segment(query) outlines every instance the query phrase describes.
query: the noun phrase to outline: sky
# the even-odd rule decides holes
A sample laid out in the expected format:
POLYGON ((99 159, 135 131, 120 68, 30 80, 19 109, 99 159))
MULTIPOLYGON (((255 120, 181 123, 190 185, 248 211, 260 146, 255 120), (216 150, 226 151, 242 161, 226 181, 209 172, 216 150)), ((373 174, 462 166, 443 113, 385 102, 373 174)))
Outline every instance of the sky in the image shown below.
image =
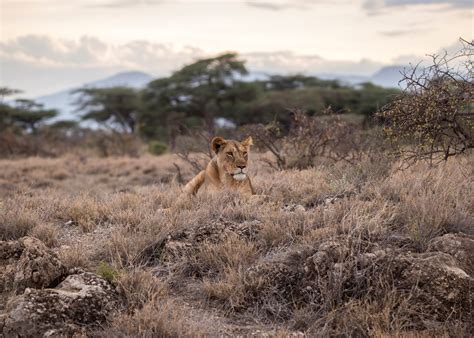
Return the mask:
POLYGON ((418 61, 427 55, 446 49, 453 50, 459 47, 459 38, 473 40, 474 18, 473 0, 223 0, 219 1, 187 0, 0 0, 0 85, 22 89, 24 96, 35 97, 108 76, 120 71, 137 70, 146 72, 158 77, 167 75, 182 66, 195 60, 228 51, 238 52, 245 59, 250 70, 273 73, 324 73, 362 75, 370 75, 384 66, 418 61))

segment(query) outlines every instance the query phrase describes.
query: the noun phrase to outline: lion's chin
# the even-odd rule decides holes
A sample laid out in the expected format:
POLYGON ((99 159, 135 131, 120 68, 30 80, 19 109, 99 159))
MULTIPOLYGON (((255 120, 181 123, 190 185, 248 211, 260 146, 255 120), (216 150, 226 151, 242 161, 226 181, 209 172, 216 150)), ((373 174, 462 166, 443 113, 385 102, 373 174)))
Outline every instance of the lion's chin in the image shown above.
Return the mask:
POLYGON ((240 181, 244 181, 247 177, 247 175, 243 173, 240 173, 232 175, 234 180, 240 181))

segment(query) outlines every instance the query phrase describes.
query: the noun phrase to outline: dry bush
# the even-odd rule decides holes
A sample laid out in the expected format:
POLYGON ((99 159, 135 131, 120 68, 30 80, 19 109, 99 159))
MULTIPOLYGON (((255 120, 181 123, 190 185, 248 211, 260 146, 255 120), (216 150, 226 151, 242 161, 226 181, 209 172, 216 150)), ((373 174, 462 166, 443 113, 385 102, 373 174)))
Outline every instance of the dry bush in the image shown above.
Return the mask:
POLYGON ((462 165, 458 163, 447 163, 442 166, 426 171, 426 166, 418 165, 405 171, 399 171, 393 174, 379 189, 381 195, 389 200, 397 202, 396 207, 400 210, 398 219, 405 228, 405 230, 419 245, 421 251, 425 248, 427 242, 435 236, 443 233, 460 231, 472 234, 474 223, 472 217, 474 210, 472 192, 473 188, 472 177, 472 169, 465 173, 462 165))
POLYGON ((12 240, 20 238, 27 235, 29 232, 39 224, 39 219, 36 213, 32 210, 30 210, 22 206, 17 206, 5 205, 0 201, 0 240, 12 240))
POLYGON ((120 273, 116 283, 121 293, 125 298, 125 302, 124 306, 127 311, 132 312, 136 309, 142 309, 148 302, 165 298, 168 293, 168 288, 166 284, 151 274, 151 272, 138 269, 120 273))
POLYGON ((461 39, 463 46, 462 50, 453 55, 444 54, 440 55, 433 55, 430 66, 422 68, 418 65, 404 72, 402 82, 406 87, 403 93, 382 109, 379 115, 386 123, 386 133, 394 140, 401 140, 403 145, 399 151, 401 156, 410 164, 418 160, 428 160, 432 162, 446 160, 450 157, 464 153, 474 148, 474 115, 472 111, 474 94, 473 69, 474 43, 461 39))
POLYGON ((312 167, 325 160, 333 162, 344 161, 352 164, 356 163, 366 154, 382 150, 383 141, 374 129, 370 132, 364 131, 361 125, 351 121, 345 116, 334 114, 329 107, 321 116, 310 116, 305 111, 296 109, 291 111, 291 123, 288 131, 284 131, 277 122, 266 125, 253 125, 244 127, 242 131, 254 136, 257 147, 271 153, 274 158, 265 162, 276 169, 304 169, 312 167))
POLYGON ((142 150, 146 147, 143 143, 137 136, 125 133, 120 133, 112 131, 110 132, 103 132, 92 135, 87 141, 87 148, 97 149, 96 150, 101 157, 120 156, 129 156, 136 157, 145 151, 142 150))
POLYGON ((59 247, 58 254, 61 261, 68 269, 79 267, 87 270, 91 270, 94 268, 94 264, 92 261, 91 253, 87 249, 86 245, 81 242, 68 245, 63 245, 59 247))
POLYGON ((95 196, 83 194, 78 196, 68 203, 65 210, 62 211, 62 216, 65 221, 71 221, 78 226, 85 232, 93 230, 98 226, 105 223, 110 214, 110 209, 106 203, 95 196))
POLYGON ((203 281, 201 286, 203 293, 209 300, 218 302, 219 304, 223 304, 226 308, 235 313, 237 313, 246 308, 247 302, 246 300, 248 291, 245 287, 244 278, 244 270, 241 268, 224 268, 221 272, 220 278, 205 278, 203 281))
POLYGON ((57 246, 58 244, 58 232, 56 227, 52 225, 48 224, 40 224, 33 228, 33 229, 29 231, 28 235, 36 238, 42 241, 47 246, 51 248, 57 246))
POLYGON ((141 337, 145 338, 162 337, 177 337, 189 335, 196 335, 199 331, 195 328, 191 330, 184 325, 184 314, 174 308, 172 304, 151 300, 146 303, 142 308, 137 310, 132 314, 120 314, 112 320, 109 327, 104 330, 97 333, 98 336, 104 337, 141 337))
POLYGON ((0 137, 0 158, 18 158, 31 156, 50 157, 58 157, 68 155, 72 153, 104 157, 119 156, 127 156, 136 157, 146 152, 146 146, 138 136, 111 131, 82 129, 78 127, 62 128, 56 128, 49 126, 44 126, 33 133, 19 133, 12 130, 2 130, 0 137))

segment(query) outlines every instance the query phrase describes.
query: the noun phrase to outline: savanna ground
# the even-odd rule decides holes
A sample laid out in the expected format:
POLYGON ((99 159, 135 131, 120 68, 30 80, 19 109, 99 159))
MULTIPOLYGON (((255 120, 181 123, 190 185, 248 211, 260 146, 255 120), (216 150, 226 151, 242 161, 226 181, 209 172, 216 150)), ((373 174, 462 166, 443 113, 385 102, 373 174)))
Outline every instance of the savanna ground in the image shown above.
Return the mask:
MULTIPOLYGON (((471 239, 474 234, 474 159, 472 155, 458 157, 435 167, 420 163, 399 171, 399 163, 381 155, 363 159, 355 164, 327 163, 305 170, 272 170, 258 160, 262 155, 252 154, 251 172, 254 187, 260 196, 249 200, 230 192, 213 195, 199 195, 177 210, 172 206, 181 189, 174 163, 181 165, 181 175, 187 180, 193 173, 175 155, 105 158, 72 156, 53 159, 33 158, 0 161, 0 236, 2 240, 16 239, 26 235, 37 237, 54 250, 68 267, 79 267, 99 274, 117 286, 123 296, 123 305, 105 326, 91 330, 89 334, 100 336, 158 336, 244 334, 287 336, 291 334, 314 336, 346 335, 351 336, 469 336, 472 332, 472 294, 455 295, 449 307, 422 285, 405 285, 403 280, 410 280, 407 267, 414 254, 425 258, 433 250, 433 240, 447 234, 455 233, 471 239)), ((464 270, 472 276, 473 271, 468 267, 464 270)))

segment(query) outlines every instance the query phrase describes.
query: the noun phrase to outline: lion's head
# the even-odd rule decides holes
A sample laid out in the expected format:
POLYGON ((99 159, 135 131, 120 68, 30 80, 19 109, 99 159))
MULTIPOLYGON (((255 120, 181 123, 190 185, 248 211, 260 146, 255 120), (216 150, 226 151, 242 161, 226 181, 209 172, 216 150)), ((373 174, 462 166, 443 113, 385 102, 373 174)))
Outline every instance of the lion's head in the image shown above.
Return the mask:
POLYGON ((211 143, 211 148, 216 155, 218 166, 224 170, 228 174, 238 181, 244 181, 247 177, 247 171, 248 155, 250 147, 253 143, 250 136, 243 141, 227 140, 221 137, 215 137, 211 143))

